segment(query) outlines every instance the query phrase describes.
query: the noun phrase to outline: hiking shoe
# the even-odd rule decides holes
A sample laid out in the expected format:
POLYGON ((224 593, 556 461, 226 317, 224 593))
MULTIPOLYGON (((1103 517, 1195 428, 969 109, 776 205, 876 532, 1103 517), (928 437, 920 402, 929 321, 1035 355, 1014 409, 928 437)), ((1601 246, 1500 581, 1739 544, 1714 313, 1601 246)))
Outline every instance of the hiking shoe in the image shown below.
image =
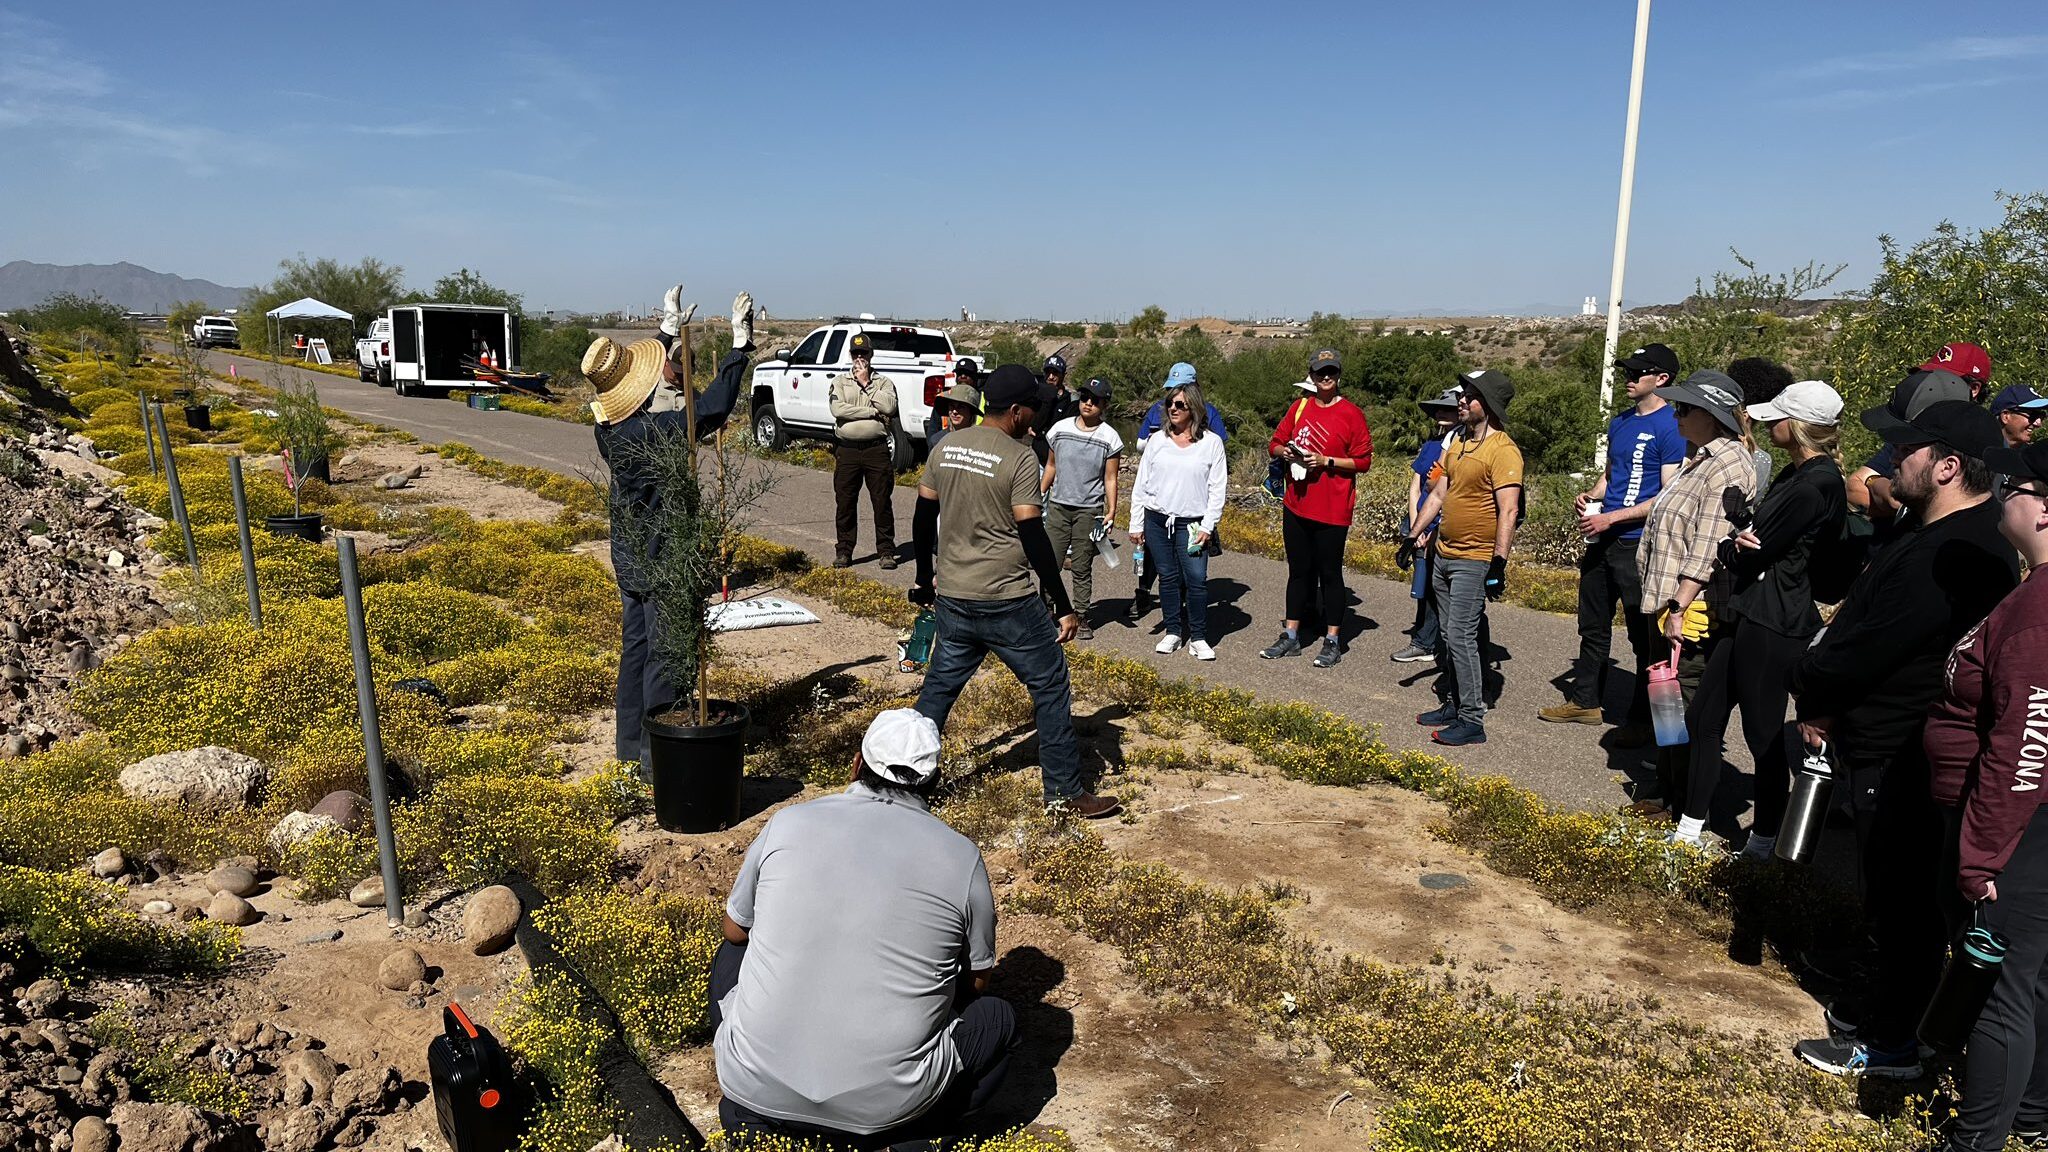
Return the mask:
POLYGON ((1155 647, 1155 652, 1162 654, 1169 654, 1180 648, 1183 642, 1181 636, 1168 632, 1155 647))
POLYGON ((1619 810, 1625 814, 1641 819, 1670 821, 1673 817, 1664 800, 1660 798, 1644 798, 1624 806, 1619 810))
POLYGON ((1649 725, 1639 722, 1629 722, 1616 729, 1612 737, 1613 747, 1625 749, 1643 747, 1649 744, 1653 737, 1653 730, 1649 725))
POLYGON ((1435 657, 1433 652, 1418 645, 1410 643, 1390 656, 1391 661, 1399 663, 1435 663, 1435 657))
POLYGON ((1431 740, 1439 745, 1452 746, 1485 743, 1487 738, 1482 725, 1463 721, 1458 721, 1431 733, 1431 740))
POLYGON ((1885 1050, 1858 1040, 1843 1042, 1829 1037, 1802 1041, 1794 1045, 1794 1053, 1802 1062, 1821 1071, 1840 1076, 1856 1076, 1897 1080, 1914 1080, 1924 1075, 1917 1049, 1911 1047, 1898 1051, 1885 1050))
POLYGON ((1261 651, 1259 655, 1263 659, 1279 659, 1301 655, 1302 649, 1297 639, 1283 631, 1272 645, 1261 651))
POLYGON ((1596 706, 1588 707, 1569 701, 1539 710, 1539 720, 1555 723, 1575 723, 1597 725, 1604 723, 1602 710, 1596 706))
POLYGON ((842 569, 850 567, 853 564, 850 555, 843 554, 835 555, 831 566, 836 569, 842 569))
POLYGON ((1214 650, 1206 640, 1196 639, 1188 642, 1188 651, 1199 661, 1213 661, 1216 657, 1214 650))
POLYGON ((1341 661, 1341 644, 1338 638, 1326 636, 1317 655, 1312 662, 1313 666, 1319 668, 1328 668, 1333 667, 1341 661))
POLYGON ((1093 640, 1094 636, 1093 628, 1084 622, 1079 625, 1075 637, 1077 641, 1093 640))
POLYGON ((882 552, 878 559, 878 567, 883 570, 894 570, 899 567, 899 562, 893 550, 882 552))
POLYGON ((1441 726, 1453 723, 1457 717, 1457 706, 1452 703, 1444 703, 1437 708, 1417 715, 1416 722, 1424 726, 1441 726))
POLYGON ((1046 813, 1052 816, 1068 815, 1087 819, 1100 819, 1114 815, 1121 811, 1121 803, 1115 799, 1084 792, 1073 796, 1046 802, 1046 813))

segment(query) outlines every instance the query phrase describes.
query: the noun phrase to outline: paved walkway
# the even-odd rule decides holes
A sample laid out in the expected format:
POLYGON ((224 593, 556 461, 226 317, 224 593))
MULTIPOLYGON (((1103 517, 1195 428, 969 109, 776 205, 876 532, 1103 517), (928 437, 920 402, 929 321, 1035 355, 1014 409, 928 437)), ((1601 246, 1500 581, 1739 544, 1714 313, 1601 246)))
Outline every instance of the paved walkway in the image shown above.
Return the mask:
MULTIPOLYGON (((1305 701, 1381 727, 1390 746, 1434 748, 1413 715, 1434 705, 1429 665, 1394 665, 1387 657, 1405 643, 1414 608, 1405 584, 1352 572, 1346 577, 1358 601, 1345 660, 1335 670, 1315 670, 1306 657, 1277 662, 1259 660, 1256 653, 1276 635, 1283 614, 1284 564, 1263 557, 1228 552, 1210 565, 1211 633, 1220 658, 1204 665, 1183 653, 1157 655, 1157 611, 1138 626, 1099 622, 1092 645, 1186 676, 1200 676, 1218 685, 1248 690, 1268 699, 1305 701)), ((1502 774, 1560 804, 1599 809, 1625 802, 1622 773, 1649 774, 1640 764, 1652 750, 1603 750, 1603 728, 1542 723, 1535 712, 1561 698, 1551 681, 1566 669, 1578 646, 1573 619, 1498 603, 1490 608, 1495 643, 1507 651, 1505 693, 1488 722, 1489 743, 1443 752, 1473 771, 1502 774)), ((405 430, 430 443, 459 440, 494 458, 575 475, 603 474, 590 427, 507 411, 481 412, 439 398, 400 398, 390 389, 336 376, 287 367, 278 370, 317 383, 324 404, 369 421, 405 430)), ((776 485, 758 504, 749 531, 824 558, 835 542, 829 475, 817 470, 775 463, 776 485)), ((1098 564, 1096 621, 1120 620, 1132 586, 1127 569, 1109 574, 1098 564)), ((907 589, 913 566, 886 573, 875 567, 864 497, 858 573, 907 589)), ((259 381, 272 369, 266 361, 210 352, 211 367, 224 373, 230 363, 259 381)), ((913 494, 897 489, 897 534, 907 550, 913 494)), ((1610 676, 1609 713, 1624 703, 1630 676, 1610 676)))

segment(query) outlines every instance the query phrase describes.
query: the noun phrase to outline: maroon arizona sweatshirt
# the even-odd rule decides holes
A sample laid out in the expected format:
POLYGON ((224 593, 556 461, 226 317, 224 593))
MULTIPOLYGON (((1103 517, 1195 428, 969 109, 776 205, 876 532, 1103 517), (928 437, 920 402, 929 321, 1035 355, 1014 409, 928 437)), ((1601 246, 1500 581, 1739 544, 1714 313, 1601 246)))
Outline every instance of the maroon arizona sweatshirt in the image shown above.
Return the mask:
POLYGON ((1958 886, 1964 896, 1975 901, 2005 867, 2036 809, 2048 800, 2044 765, 2048 765, 2048 575, 2039 575, 2021 585, 1955 645, 1946 663, 1945 692, 1933 709, 1925 726, 1924 745, 1933 770, 1932 791, 1938 803, 1963 806, 1958 886))

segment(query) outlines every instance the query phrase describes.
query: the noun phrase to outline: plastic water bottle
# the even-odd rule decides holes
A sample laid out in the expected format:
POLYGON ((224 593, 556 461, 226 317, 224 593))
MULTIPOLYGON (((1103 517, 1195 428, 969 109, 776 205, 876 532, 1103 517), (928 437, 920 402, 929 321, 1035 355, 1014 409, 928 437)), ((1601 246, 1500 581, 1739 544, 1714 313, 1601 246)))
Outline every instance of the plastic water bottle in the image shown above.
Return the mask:
POLYGON ((1962 1051, 2000 975, 2009 944, 2006 937, 1981 925, 1981 904, 1978 906, 1980 922, 1969 929, 1954 943, 1939 984, 1919 1024, 1918 1038, 1939 1053, 1954 1054, 1962 1051))
POLYGON ((1682 692, 1677 676, 1678 647, 1674 645, 1670 661, 1653 665, 1649 668, 1647 691, 1655 735, 1655 742, 1660 747, 1670 747, 1685 744, 1689 739, 1685 722, 1685 709, 1682 692))
POLYGON ((1099 555, 1103 558, 1109 568, 1113 570, 1120 566, 1119 556, 1116 543, 1110 536, 1110 526, 1106 521, 1098 524, 1091 534, 1091 538, 1099 555))
POLYGON ((1785 816, 1773 852, 1780 859, 1794 863, 1804 863, 1810 860, 1820 839, 1827 815, 1834 775, 1826 744, 1809 749, 1800 767, 1794 774, 1785 816))

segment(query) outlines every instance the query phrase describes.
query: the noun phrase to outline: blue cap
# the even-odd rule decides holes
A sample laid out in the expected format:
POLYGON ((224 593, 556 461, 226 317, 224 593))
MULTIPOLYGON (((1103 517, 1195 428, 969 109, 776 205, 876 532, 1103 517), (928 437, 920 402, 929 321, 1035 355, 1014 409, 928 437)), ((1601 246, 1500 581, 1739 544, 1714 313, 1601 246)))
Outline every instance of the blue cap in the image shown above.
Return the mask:
POLYGON ((1171 366, 1162 389, 1168 390, 1196 383, 1196 371, 1193 365, 1187 362, 1177 362, 1171 366))
POLYGON ((1989 410, 1995 415, 2008 410, 2017 409, 2035 411, 2048 407, 2048 399, 2041 396, 2032 388, 2023 384, 2011 384, 2002 389, 1991 402, 1989 410))

